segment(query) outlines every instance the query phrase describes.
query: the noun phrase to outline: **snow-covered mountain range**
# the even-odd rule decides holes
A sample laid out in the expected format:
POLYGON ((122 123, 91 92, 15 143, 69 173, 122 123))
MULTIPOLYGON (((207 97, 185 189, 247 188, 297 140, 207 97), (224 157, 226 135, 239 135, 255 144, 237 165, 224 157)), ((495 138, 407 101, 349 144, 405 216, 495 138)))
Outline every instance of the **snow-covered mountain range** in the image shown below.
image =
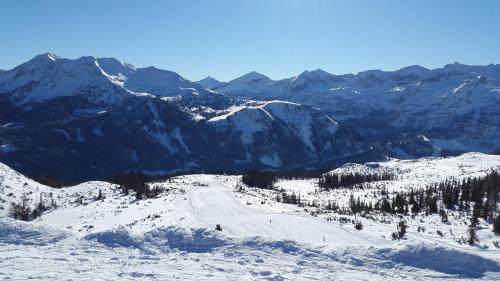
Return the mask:
POLYGON ((338 120, 345 121, 356 124, 362 133, 370 138, 382 141, 386 148, 401 157, 416 156, 408 144, 412 135, 411 142, 422 145, 424 137, 428 145, 423 155, 431 153, 448 153, 468 151, 480 151, 489 152, 500 148, 500 65, 473 66, 454 63, 432 70, 417 66, 409 66, 396 71, 370 70, 356 74, 334 75, 319 69, 314 71, 305 71, 296 77, 275 81, 259 73, 252 72, 226 83, 213 86, 212 89, 229 96, 260 100, 275 99, 285 100, 318 107, 338 120))
POLYGON ((67 59, 48 53, 40 55, 17 67, 0 73, 0 160, 31 176, 54 175, 73 180, 108 177, 114 174, 137 170, 153 173, 160 173, 184 170, 233 170, 257 168, 286 169, 321 165, 339 159, 366 153, 368 146, 362 142, 360 135, 348 125, 337 122, 317 108, 294 103, 277 101, 245 101, 212 91, 173 72, 150 67, 136 68, 130 64, 111 58, 82 57, 78 59, 67 59))
POLYGON ((470 151, 492 152, 500 146, 500 65, 468 66, 454 63, 439 69, 430 70, 417 66, 407 67, 391 73, 377 70, 345 75, 333 75, 321 70, 307 71, 293 78, 276 81, 254 71, 225 84, 210 77, 197 82, 190 81, 173 72, 152 67, 137 68, 130 64, 113 58, 82 57, 77 59, 66 59, 47 52, 0 74, 0 160, 32 176, 56 175, 75 180, 108 177, 116 173, 135 170, 159 173, 186 170, 286 169, 331 166, 354 160, 358 162, 381 159, 385 157, 410 158, 455 154, 470 151))

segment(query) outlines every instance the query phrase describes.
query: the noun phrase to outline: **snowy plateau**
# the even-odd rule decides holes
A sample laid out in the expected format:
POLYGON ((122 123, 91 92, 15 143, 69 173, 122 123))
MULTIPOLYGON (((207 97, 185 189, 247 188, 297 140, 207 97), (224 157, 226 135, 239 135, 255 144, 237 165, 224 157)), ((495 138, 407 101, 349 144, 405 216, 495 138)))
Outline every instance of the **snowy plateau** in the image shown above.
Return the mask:
POLYGON ((275 190, 267 190, 245 186, 240 176, 198 174, 172 177, 165 180, 147 183, 160 192, 153 198, 137 199, 132 191, 125 196, 119 186, 111 183, 95 181, 62 188, 53 188, 37 183, 5 165, 0 165, 0 278, 8 280, 318 280, 462 280, 467 279, 498 280, 500 276, 500 237, 492 232, 491 225, 480 218, 477 234, 480 242, 475 246, 459 243, 460 238, 467 236, 467 223, 471 215, 448 209, 449 222, 444 223, 438 214, 399 215, 375 213, 371 218, 325 211, 326 202, 334 200, 341 207, 347 205, 350 193, 374 201, 384 189, 389 192, 421 187, 446 180, 461 180, 468 177, 480 177, 500 167, 500 156, 477 153, 469 153, 457 157, 392 160, 378 163, 348 164, 327 173, 365 173, 372 170, 397 171, 397 178, 366 183, 361 187, 324 190, 319 187, 317 179, 278 180, 275 190), (14 220, 8 216, 11 203, 21 201, 34 210, 41 200, 52 206, 37 218, 29 222, 14 220), (275 199, 282 193, 299 194, 304 205, 286 204, 275 199), (405 239, 392 240, 391 235, 402 218, 409 224, 405 239), (364 227, 358 231, 350 221, 362 222, 364 227))

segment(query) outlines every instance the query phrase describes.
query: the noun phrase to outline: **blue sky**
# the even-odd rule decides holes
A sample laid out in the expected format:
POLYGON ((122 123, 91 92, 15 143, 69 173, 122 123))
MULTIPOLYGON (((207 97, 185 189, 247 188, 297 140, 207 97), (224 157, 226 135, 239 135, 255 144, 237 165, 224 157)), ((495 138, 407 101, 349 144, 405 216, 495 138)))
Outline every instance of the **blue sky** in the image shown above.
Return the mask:
POLYGON ((393 0, 364 1, 302 0, 281 0, 149 1, 55 1, 14 1, 0 0, 0 69, 9 69, 38 54, 50 51, 65 57, 74 58, 85 55, 120 58, 140 67, 152 65, 175 71, 192 80, 200 79, 208 75, 226 81, 254 70, 276 79, 293 76, 305 70, 323 69, 334 74, 353 73, 369 69, 393 70, 415 64, 433 68, 457 61, 468 64, 500 63, 500 1, 430 0, 413 1, 393 0))

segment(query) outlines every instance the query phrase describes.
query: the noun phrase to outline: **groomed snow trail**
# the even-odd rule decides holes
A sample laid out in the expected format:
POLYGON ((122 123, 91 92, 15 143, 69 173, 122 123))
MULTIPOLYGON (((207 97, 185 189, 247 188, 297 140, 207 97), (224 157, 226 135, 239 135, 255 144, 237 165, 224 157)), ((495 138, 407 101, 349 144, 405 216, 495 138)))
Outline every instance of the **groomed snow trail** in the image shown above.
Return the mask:
POLYGON ((242 204, 234 198, 229 188, 220 183, 216 179, 212 179, 206 187, 190 190, 188 194, 188 200, 183 200, 189 207, 193 220, 197 227, 201 227, 214 230, 216 224, 220 224, 224 233, 236 237, 252 237, 257 236, 280 240, 292 240, 302 243, 320 246, 324 245, 347 246, 373 246, 372 242, 356 233, 351 232, 342 227, 314 217, 282 213, 273 213, 254 210, 242 204))

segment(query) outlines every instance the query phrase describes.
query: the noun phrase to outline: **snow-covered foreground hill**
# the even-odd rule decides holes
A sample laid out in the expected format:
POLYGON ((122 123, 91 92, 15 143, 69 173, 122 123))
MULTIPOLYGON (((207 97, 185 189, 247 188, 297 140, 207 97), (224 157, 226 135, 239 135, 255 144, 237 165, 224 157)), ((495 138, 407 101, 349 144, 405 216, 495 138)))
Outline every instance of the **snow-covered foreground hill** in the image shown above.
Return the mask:
MULTIPOLYGON (((352 224, 330 218, 341 216, 335 213, 311 214, 315 207, 303 207, 275 202, 276 190, 263 190, 242 186, 240 176, 197 175, 181 176, 162 182, 150 183, 163 191, 157 198, 136 200, 133 194, 123 195, 117 185, 101 182, 90 182, 67 188, 55 189, 38 184, 15 172, 6 166, 0 164, 0 205, 3 209, 0 218, 0 278, 19 280, 28 279, 116 280, 172 280, 259 280, 388 280, 467 279, 498 280, 500 276, 500 250, 492 244, 500 239, 489 229, 479 230, 480 245, 476 247, 457 244, 451 237, 463 234, 465 218, 453 218, 449 224, 443 224, 437 216, 407 218, 410 228, 406 239, 394 241, 389 236, 395 230, 398 217, 386 217, 384 222, 362 218, 364 229, 357 231, 352 224), (25 196, 27 204, 34 207, 41 198, 54 206, 37 219, 30 222, 17 221, 7 217, 11 202, 18 202, 25 196), (425 227, 426 231, 417 233, 417 226, 425 227), (436 235, 436 229, 445 233, 443 237, 436 235), (217 223, 223 228, 221 232, 215 230, 217 223), (97 199, 100 189, 103 199, 97 199)), ((500 157, 475 153, 453 158, 392 161, 364 166, 347 165, 336 172, 351 169, 393 169, 399 171, 399 178, 385 183, 384 187, 397 189, 406 188, 406 184, 423 185, 452 177, 480 176, 500 166, 500 157)), ((283 180, 276 185, 285 192, 300 192, 302 200, 323 202, 327 200, 336 200, 341 204, 348 201, 351 190, 319 191, 316 180, 283 180)), ((373 196, 382 183, 376 182, 354 192, 373 196)))

